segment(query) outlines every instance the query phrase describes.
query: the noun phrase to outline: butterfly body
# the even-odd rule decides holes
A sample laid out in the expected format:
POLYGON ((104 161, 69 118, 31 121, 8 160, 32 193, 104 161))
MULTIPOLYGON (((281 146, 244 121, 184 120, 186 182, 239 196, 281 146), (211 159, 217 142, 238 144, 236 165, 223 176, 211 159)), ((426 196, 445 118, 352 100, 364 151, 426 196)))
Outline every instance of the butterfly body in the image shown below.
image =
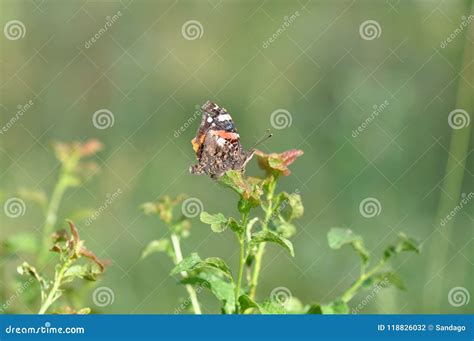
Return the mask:
POLYGON ((202 120, 196 136, 191 142, 197 157, 198 163, 190 167, 191 174, 205 174, 209 175, 213 178, 218 178, 226 172, 230 170, 243 170, 248 162, 254 154, 255 150, 245 151, 241 145, 240 138, 232 118, 225 108, 220 107, 211 101, 207 101, 201 108, 203 113, 202 120))

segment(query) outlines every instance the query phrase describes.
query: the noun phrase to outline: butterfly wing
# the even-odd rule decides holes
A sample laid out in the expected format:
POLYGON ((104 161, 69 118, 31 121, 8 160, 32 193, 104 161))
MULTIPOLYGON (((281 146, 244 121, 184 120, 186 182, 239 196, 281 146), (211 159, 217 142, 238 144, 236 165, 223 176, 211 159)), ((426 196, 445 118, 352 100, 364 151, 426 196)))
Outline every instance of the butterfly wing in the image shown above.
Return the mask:
POLYGON ((196 174, 208 174, 215 178, 220 176, 230 169, 242 170, 253 155, 253 151, 249 152, 245 152, 240 142, 240 137, 236 129, 230 114, 224 109, 209 101, 202 106, 203 114, 203 118, 196 136, 192 141, 193 147, 196 153, 198 159, 198 163, 190 168, 191 173, 196 174))

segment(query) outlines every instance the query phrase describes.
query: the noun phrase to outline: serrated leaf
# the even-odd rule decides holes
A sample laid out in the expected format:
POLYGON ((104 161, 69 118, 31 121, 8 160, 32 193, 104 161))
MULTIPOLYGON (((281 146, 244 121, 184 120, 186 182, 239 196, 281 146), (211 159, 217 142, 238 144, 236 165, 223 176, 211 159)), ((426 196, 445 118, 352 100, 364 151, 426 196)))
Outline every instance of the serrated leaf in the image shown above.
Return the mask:
POLYGON ((290 255, 294 257, 294 251, 293 246, 291 242, 285 238, 271 231, 261 231, 251 236, 253 237, 251 237, 250 245, 253 246, 263 242, 270 242, 278 244, 284 248, 289 251, 290 255))
POLYGON ((325 305, 321 305, 321 308, 322 314, 348 314, 350 310, 348 305, 345 302, 338 300, 325 305))
POLYGON ((174 253, 172 249, 171 244, 169 239, 161 239, 157 240, 154 240, 149 243, 142 252, 140 259, 142 260, 148 256, 154 253, 159 252, 167 252, 169 256, 174 257, 174 253))
POLYGON ((366 249, 364 245, 362 237, 353 233, 352 230, 343 228, 331 228, 327 235, 328 242, 329 246, 333 249, 339 249, 345 245, 351 245, 359 254, 364 264, 368 261, 369 257, 369 253, 366 249))
POLYGON ((212 231, 218 233, 222 232, 226 229, 228 221, 226 217, 221 213, 214 214, 210 214, 206 212, 202 211, 200 215, 200 220, 204 223, 211 225, 211 227, 212 231))
POLYGON ((193 270, 196 265, 202 262, 202 261, 198 254, 196 253, 192 253, 191 255, 185 258, 172 269, 171 274, 173 275, 181 273, 186 271, 193 270))

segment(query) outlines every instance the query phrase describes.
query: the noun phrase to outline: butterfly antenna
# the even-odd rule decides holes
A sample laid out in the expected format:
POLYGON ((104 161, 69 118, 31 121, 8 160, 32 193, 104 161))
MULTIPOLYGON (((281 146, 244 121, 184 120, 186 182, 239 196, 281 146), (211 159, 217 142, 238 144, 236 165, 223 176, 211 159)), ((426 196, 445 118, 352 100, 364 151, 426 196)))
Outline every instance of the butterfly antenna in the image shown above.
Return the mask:
POLYGON ((252 148, 249 149, 252 150, 256 148, 256 147, 264 142, 273 136, 273 135, 270 130, 271 129, 268 129, 263 137, 254 144, 252 148))

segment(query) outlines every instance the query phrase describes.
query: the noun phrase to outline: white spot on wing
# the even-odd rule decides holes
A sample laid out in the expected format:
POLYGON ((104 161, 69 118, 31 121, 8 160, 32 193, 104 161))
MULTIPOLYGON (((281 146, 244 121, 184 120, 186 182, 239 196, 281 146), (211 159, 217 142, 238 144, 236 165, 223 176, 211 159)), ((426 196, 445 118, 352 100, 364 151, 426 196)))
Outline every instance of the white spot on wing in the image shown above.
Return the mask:
POLYGON ((213 121, 212 117, 209 116, 207 119, 207 122, 210 123, 213 121))
POLYGON ((222 147, 226 142, 226 140, 224 138, 218 137, 216 142, 217 142, 218 145, 222 147))
POLYGON ((229 121, 231 120, 231 116, 228 114, 222 114, 224 115, 220 115, 219 114, 218 119, 220 122, 229 120, 229 121))

